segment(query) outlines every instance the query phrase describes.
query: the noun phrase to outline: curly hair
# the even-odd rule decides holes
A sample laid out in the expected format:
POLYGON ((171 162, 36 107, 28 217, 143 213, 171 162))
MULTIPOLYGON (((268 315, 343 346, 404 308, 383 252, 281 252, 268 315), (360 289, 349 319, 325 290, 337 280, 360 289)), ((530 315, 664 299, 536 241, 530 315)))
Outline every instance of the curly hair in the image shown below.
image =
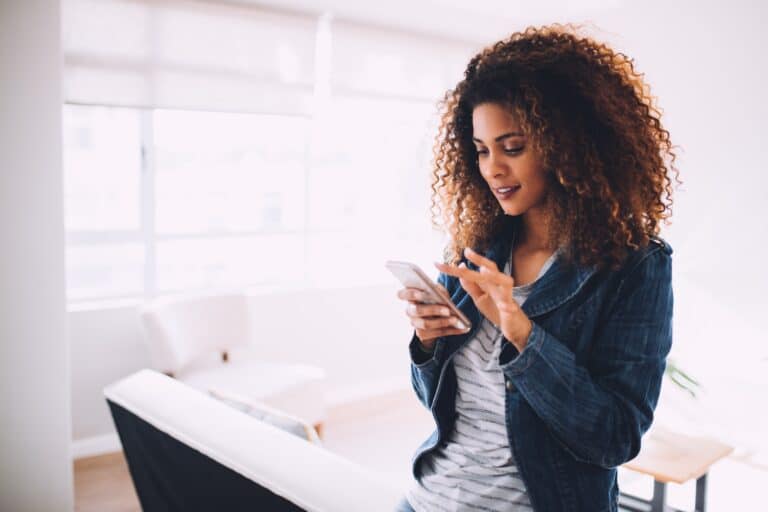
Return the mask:
POLYGON ((670 170, 678 174, 668 131, 662 127, 659 111, 647 85, 633 68, 633 60, 590 38, 579 35, 573 24, 555 24, 542 27, 529 27, 483 49, 468 62, 463 79, 438 102, 440 124, 434 148, 431 190, 432 225, 441 228, 436 219, 441 217, 451 239, 443 254, 446 262, 459 263, 464 246, 483 251, 517 219, 506 215, 481 175, 472 136, 472 110, 481 103, 496 103, 512 110, 541 160, 547 183, 545 205, 550 244, 562 249, 567 262, 617 269, 631 250, 646 246, 659 231, 659 222, 671 216, 672 192, 670 170))

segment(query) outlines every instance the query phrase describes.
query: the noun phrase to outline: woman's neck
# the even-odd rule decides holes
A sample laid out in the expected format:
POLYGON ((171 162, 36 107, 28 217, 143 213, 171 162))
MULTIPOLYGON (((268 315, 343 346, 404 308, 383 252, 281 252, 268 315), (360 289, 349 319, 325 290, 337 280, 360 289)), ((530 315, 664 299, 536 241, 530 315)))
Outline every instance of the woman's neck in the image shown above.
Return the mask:
POLYGON ((522 216, 520 227, 520 232, 517 237, 516 246, 523 247, 528 251, 534 252, 553 249, 550 245, 548 233, 548 225, 546 215, 540 209, 532 208, 525 212, 522 216))

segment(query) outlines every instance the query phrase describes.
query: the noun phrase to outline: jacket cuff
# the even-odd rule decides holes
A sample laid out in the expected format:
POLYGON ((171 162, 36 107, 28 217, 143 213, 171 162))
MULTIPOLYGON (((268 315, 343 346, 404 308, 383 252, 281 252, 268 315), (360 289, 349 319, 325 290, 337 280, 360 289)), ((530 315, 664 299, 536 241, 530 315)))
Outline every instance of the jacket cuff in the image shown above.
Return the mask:
POLYGON ((420 339, 416 335, 414 330, 414 333, 409 344, 409 349, 412 361, 417 366, 426 365, 432 361, 436 361, 436 352, 437 340, 433 346, 433 350, 429 351, 422 347, 420 339))
POLYGON ((521 373, 531 366, 541 349, 541 347, 546 338, 546 333, 536 322, 532 322, 533 326, 525 347, 522 352, 518 352, 517 348, 508 340, 504 337, 502 341, 504 345, 499 354, 499 364, 503 372, 513 376, 521 373))

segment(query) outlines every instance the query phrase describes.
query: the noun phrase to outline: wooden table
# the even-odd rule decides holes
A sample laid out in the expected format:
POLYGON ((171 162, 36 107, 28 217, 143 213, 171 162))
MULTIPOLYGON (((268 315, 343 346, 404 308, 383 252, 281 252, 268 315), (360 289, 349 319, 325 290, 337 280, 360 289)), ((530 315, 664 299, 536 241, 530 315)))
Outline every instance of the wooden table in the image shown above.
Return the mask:
POLYGON ((733 447, 709 438, 683 435, 661 427, 654 427, 643 437, 641 449, 637 457, 626 463, 622 467, 654 477, 654 494, 651 501, 620 492, 619 506, 620 510, 631 512, 684 512, 666 506, 666 486, 669 482, 682 484, 692 479, 696 479, 695 512, 706 512, 706 488, 707 476, 710 466, 720 459, 732 453, 733 447))

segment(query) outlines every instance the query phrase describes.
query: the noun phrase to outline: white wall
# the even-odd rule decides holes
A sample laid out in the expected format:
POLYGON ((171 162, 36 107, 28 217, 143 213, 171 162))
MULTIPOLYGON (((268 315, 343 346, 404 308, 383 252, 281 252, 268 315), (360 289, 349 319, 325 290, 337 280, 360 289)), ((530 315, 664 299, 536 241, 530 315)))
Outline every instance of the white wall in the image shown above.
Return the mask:
POLYGON ((683 185, 675 190, 672 225, 663 229, 663 234, 673 247, 674 337, 671 357, 704 385, 696 401, 673 398, 679 394, 669 380, 664 382, 657 419, 684 426, 691 433, 710 435, 735 446, 737 450, 768 452, 764 433, 768 430, 768 341, 762 320, 768 307, 768 216, 762 210, 768 199, 768 181, 764 153, 768 141, 765 51, 768 46, 768 5, 751 0, 666 2, 654 0, 650 2, 627 2, 625 7, 605 10, 573 21, 591 21, 606 41, 632 58, 658 100, 678 156, 677 165, 683 185))
POLYGON ((767 76, 764 51, 768 46, 768 36, 764 29, 768 20, 768 7, 758 1, 646 3, 642 3, 626 14, 616 11, 593 20, 605 29, 618 48, 634 58, 636 66, 645 76, 664 113, 664 125, 671 133, 673 143, 679 146, 677 163, 683 186, 676 190, 672 225, 664 230, 674 249, 675 309, 675 352, 682 363, 701 375, 744 372, 748 365, 768 356, 768 340, 758 323, 765 309, 768 280, 768 215, 761 211, 768 198, 768 181, 764 153, 768 132, 765 121, 768 111, 764 90, 767 76))
MULTIPOLYGON (((760 2, 658 2, 631 3, 609 2, 606 9, 593 8, 581 18, 574 10, 554 10, 548 21, 592 21, 607 42, 634 58, 637 69, 643 73, 664 112, 663 121, 678 148, 678 165, 684 185, 675 192, 673 224, 662 232, 674 248, 675 332, 673 356, 704 383, 755 404, 763 403, 766 389, 759 377, 765 373, 768 341, 760 322, 766 309, 768 282, 768 216, 760 210, 768 198, 768 175, 763 154, 768 137, 765 120, 768 114, 764 92, 767 75, 763 50, 768 47, 766 8, 760 2)), ((263 320, 265 353, 271 357, 302 357, 327 366, 334 385, 356 385, 376 379, 401 379, 409 386, 406 345, 409 331, 393 289, 368 288, 349 292, 332 291, 263 300, 263 320), (298 319, 285 310, 298 302, 307 314, 298 319), (294 335, 279 334, 286 327, 294 335)), ((102 386, 146 363, 132 309, 71 314, 73 354, 73 418, 75 439, 106 433, 111 427, 99 392, 102 386)), ((505 2, 462 4, 462 18, 472 25, 472 37, 487 27, 488 43, 506 34, 499 21, 507 20, 508 32, 526 26, 524 5, 505 2)), ((757 417, 759 407, 742 408, 746 411, 728 411, 741 427, 767 430, 766 417, 757 417)), ((296 0, 302 6, 339 6, 343 2, 296 0)), ((456 24, 455 33, 461 37, 461 24, 456 24)), ((426 28, 430 17, 420 16, 426 28)))
POLYGON ((19 1, 0 1, 0 246, 3 252, 0 262, 0 409, 2 413, 0 432, 0 508, 5 511, 72 511, 73 497, 70 446, 69 348, 66 335, 63 205, 61 166, 61 80, 60 11, 58 0, 19 1))

